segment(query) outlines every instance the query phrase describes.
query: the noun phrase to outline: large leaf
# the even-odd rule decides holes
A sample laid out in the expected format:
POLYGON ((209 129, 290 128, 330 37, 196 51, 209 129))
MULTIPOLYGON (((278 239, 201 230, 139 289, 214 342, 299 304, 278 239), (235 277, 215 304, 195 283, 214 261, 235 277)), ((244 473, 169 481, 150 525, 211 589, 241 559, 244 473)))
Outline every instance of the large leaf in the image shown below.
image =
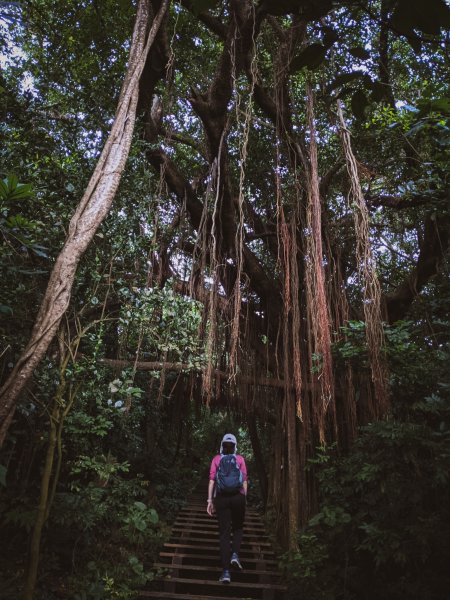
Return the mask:
POLYGON ((305 48, 299 55, 292 60, 291 65, 291 71, 295 72, 305 67, 312 69, 317 68, 324 60, 327 51, 326 47, 319 43, 313 43, 305 48))
POLYGON ((13 229, 17 228, 31 230, 35 229, 35 223, 29 220, 21 214, 17 214, 9 217, 6 222, 6 224, 9 228, 13 229))
POLYGON ((382 83, 378 81, 373 81, 371 84, 371 99, 376 102, 379 102, 385 99, 387 95, 387 85, 382 83))
POLYGON ((365 93, 361 90, 357 90, 353 95, 351 99, 351 104, 352 110, 355 116, 359 119, 365 119, 365 111, 369 103, 368 99, 365 93))
POLYGON ((355 80, 365 77, 365 73, 362 71, 354 71, 349 73, 344 73, 337 75, 333 81, 326 87, 326 92, 329 93, 339 86, 343 85, 355 80))
POLYGON ((441 29, 450 29, 450 9, 444 0, 413 0, 409 3, 415 8, 415 19, 417 28, 424 33, 435 35, 439 35, 441 29))
POLYGON ((339 35, 336 30, 329 26, 324 26, 323 28, 322 26, 323 38, 323 44, 328 48, 332 46, 339 38, 339 35))
POLYGON ((263 0, 260 4, 262 8, 270 14, 278 16, 286 15, 286 14, 298 12, 299 8, 299 0, 263 0))
POLYGON ((159 520, 159 516, 155 509, 151 508, 148 513, 149 519, 149 521, 153 524, 157 524, 159 520))
POLYGON ((199 14, 208 10, 216 6, 218 2, 218 0, 191 0, 192 9, 195 15, 199 15, 199 14))
POLYGON ((30 184, 23 184, 19 183, 16 175, 13 174, 0 181, 0 199, 7 201, 24 199, 29 197, 33 195, 32 188, 30 184))
POLYGON ((417 102, 417 106, 419 109, 421 114, 427 114, 431 112, 435 112, 450 115, 450 98, 446 97, 441 98, 426 100, 421 100, 417 102))
POLYGON ((302 18, 309 20, 319 19, 329 13, 333 8, 333 4, 332 0, 261 0, 259 6, 268 13, 273 15, 280 16, 290 14, 301 14, 302 18))
POLYGON ((418 30, 426 34, 434 35, 438 35, 441 29, 450 29, 450 9, 444 0, 399 0, 393 14, 391 21, 393 28, 399 33, 415 39, 414 30, 418 30))
POLYGON ((356 47, 351 47, 349 50, 350 54, 356 58, 363 60, 367 60, 370 56, 370 52, 364 48, 360 46, 354 46, 356 47))

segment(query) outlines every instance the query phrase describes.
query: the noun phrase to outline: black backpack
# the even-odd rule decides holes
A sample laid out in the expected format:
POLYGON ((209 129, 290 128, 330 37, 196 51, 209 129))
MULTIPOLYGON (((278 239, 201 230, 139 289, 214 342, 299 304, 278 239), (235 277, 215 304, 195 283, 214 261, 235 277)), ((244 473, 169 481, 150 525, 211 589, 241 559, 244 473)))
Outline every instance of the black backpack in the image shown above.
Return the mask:
POLYGON ((240 492, 243 485, 243 476, 236 459, 236 455, 232 454, 222 456, 219 464, 216 476, 216 485, 217 493, 221 495, 234 495, 240 492))

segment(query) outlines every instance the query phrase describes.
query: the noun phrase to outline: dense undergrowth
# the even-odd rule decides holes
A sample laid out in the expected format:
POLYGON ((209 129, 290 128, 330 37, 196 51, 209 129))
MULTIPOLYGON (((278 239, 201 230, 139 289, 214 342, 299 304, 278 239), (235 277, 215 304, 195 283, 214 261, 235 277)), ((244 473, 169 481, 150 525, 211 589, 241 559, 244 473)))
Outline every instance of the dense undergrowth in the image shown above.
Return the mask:
MULTIPOLYGON (((448 369, 449 349, 444 337, 420 342, 413 332, 418 329, 410 323, 399 323, 387 332, 387 347, 392 370, 393 410, 386 420, 365 425, 347 455, 340 454, 336 446, 320 449, 310 466, 316 474, 320 496, 319 511, 298 534, 298 551, 285 554, 281 563, 291 584, 291 597, 312 600, 440 600, 448 596, 450 585, 449 561, 450 557, 450 413, 448 369)), ((364 369, 364 352, 358 341, 358 326, 354 324, 352 342, 345 347, 346 359, 357 360, 364 369)), ((447 327, 443 320, 435 325, 444 335, 447 327)))
POLYGON ((285 557, 287 570, 293 581, 293 596, 314 599, 379 599, 402 600, 407 599, 440 600, 446 596, 450 583, 448 564, 450 553, 450 431, 446 422, 441 419, 449 416, 449 410, 436 400, 430 400, 416 409, 422 413, 426 410, 429 420, 424 423, 421 417, 408 422, 392 421, 366 426, 348 456, 338 457, 326 451, 317 457, 318 476, 322 499, 319 511, 298 536, 299 551, 285 557))
MULTIPOLYGON (((120 401, 110 402, 111 393, 102 395, 100 385, 95 393, 95 377, 92 373, 91 383, 66 421, 62 446, 64 458, 57 487, 42 537, 38 583, 35 598, 45 600, 61 598, 88 599, 133 598, 137 590, 153 579, 155 575, 152 565, 169 534, 171 524, 191 491, 206 477, 211 457, 218 449, 220 438, 226 430, 238 431, 242 449, 251 458, 250 445, 243 430, 227 414, 215 413, 200 407, 183 416, 181 423, 169 423, 171 416, 167 403, 148 402, 152 409, 144 409, 142 403, 135 402, 131 413, 125 416, 120 401)), ((9 600, 20 597, 28 559, 31 531, 36 519, 41 470, 47 442, 46 436, 41 436, 37 449, 24 441, 37 414, 31 415, 22 410, 5 454, 9 459, 7 475, 3 471, 0 516, 2 527, 2 542, 0 550, 0 597, 9 600)))

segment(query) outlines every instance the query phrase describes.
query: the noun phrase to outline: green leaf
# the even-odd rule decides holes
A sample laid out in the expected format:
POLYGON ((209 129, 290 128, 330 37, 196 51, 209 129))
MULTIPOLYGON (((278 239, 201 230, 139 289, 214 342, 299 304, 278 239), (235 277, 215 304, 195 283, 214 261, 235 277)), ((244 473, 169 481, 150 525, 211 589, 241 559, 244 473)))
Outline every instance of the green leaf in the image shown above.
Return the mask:
POLYGON ((32 188, 31 184, 23 184, 19 183, 17 177, 13 174, 2 180, 0 180, 0 198, 3 200, 16 200, 23 199, 29 197, 33 195, 32 188))
POLYGON ((34 223, 30 221, 21 214, 16 214, 18 215, 11 216, 7 219, 6 224, 9 228, 34 229, 34 223))
POLYGON ((299 9, 299 4, 298 0, 263 0, 261 3, 261 7, 265 10, 271 15, 280 16, 285 15, 291 13, 297 13, 299 9))
POLYGON ((349 73, 343 73, 339 75, 327 86, 326 91, 328 93, 335 89, 335 88, 354 80, 359 79, 366 75, 361 71, 354 71, 349 73))
MULTIPOLYGON (((439 35, 441 29, 450 29, 450 10, 444 0, 399 0, 393 14, 391 21, 392 26, 395 32, 414 38, 415 36, 414 30, 418 30, 426 34, 433 35, 439 35)), ((407 40, 411 43, 411 39, 407 40)))
POLYGON ((445 114, 450 115, 450 98, 446 97, 443 97, 435 99, 429 99, 421 100, 417 102, 417 106, 419 109, 421 114, 428 114, 431 112, 440 112, 445 114))
POLYGON ((450 28, 450 10, 444 0, 413 0, 411 2, 415 15, 415 23, 417 28, 424 33, 432 35, 439 35, 441 28, 446 29, 450 28))
POLYGON ((328 26, 324 26, 322 29, 323 35, 323 44, 328 48, 332 46, 339 38, 338 34, 333 28, 328 26))
POLYGON ((316 68, 324 61, 327 50, 326 47, 319 43, 313 43, 307 47, 296 57, 292 60, 291 65, 291 72, 295 72, 300 70, 305 67, 312 69, 316 68))
POLYGON ((192 8, 194 14, 197 15, 208 10, 212 8, 217 4, 218 0, 191 0, 192 8))
POLYGON ((40 257, 48 259, 49 258, 48 253, 40 249, 37 246, 33 245, 29 246, 29 247, 34 254, 40 257))
POLYGON ((351 104, 352 110, 355 116, 359 119, 365 119, 365 111, 369 103, 368 99, 365 93, 361 90, 357 90, 353 95, 351 99, 351 104))
POLYGON ((371 99, 376 102, 379 102, 385 98, 387 89, 386 85, 378 81, 373 81, 371 84, 371 99))
POLYGON ((10 193, 9 198, 14 200, 23 199, 32 196, 32 188, 30 184, 17 184, 17 185, 14 190, 10 193))
POLYGON ((356 58, 363 60, 366 60, 370 58, 370 52, 368 51, 364 48, 359 46, 354 46, 356 47, 351 47, 349 50, 350 54, 356 58))
POLYGON ((158 514, 155 509, 150 509, 148 515, 149 513, 149 520, 152 524, 156 524, 159 522, 159 518, 158 514))
POLYGON ((137 502, 134 502, 134 506, 140 510, 146 510, 147 506, 143 503, 139 501, 135 501, 137 502))
POLYGON ((144 520, 138 519, 134 519, 133 522, 135 528, 142 532, 146 530, 147 526, 147 525, 144 520))
POLYGON ((416 55, 420 54, 422 50, 422 43, 420 39, 416 34, 412 33, 408 36, 407 40, 416 55))
POLYGON ((8 196, 8 189, 7 180, 0 180, 0 197, 2 200, 6 200, 8 196))
POLYGON ((15 174, 11 174, 7 178, 10 190, 10 191, 14 191, 18 184, 18 179, 16 175, 15 174))
POLYGON ((411 10, 409 1, 400 0, 397 4, 391 19, 391 25, 395 32, 406 35, 411 35, 413 32, 414 21, 413 14, 414 10, 411 10))

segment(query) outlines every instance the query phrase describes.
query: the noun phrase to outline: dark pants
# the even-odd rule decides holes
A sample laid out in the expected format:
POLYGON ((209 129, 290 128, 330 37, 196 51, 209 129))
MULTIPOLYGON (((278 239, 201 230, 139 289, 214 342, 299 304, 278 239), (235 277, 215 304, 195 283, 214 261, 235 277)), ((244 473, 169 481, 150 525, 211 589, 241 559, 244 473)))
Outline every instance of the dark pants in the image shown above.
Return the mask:
POLYGON ((220 552, 222 567, 224 569, 229 569, 230 565, 231 552, 239 553, 243 535, 243 526, 245 515, 246 500, 245 495, 239 493, 232 496, 224 496, 218 495, 215 499, 215 506, 219 529, 220 552), (231 540, 231 531, 233 532, 232 541, 231 540))

